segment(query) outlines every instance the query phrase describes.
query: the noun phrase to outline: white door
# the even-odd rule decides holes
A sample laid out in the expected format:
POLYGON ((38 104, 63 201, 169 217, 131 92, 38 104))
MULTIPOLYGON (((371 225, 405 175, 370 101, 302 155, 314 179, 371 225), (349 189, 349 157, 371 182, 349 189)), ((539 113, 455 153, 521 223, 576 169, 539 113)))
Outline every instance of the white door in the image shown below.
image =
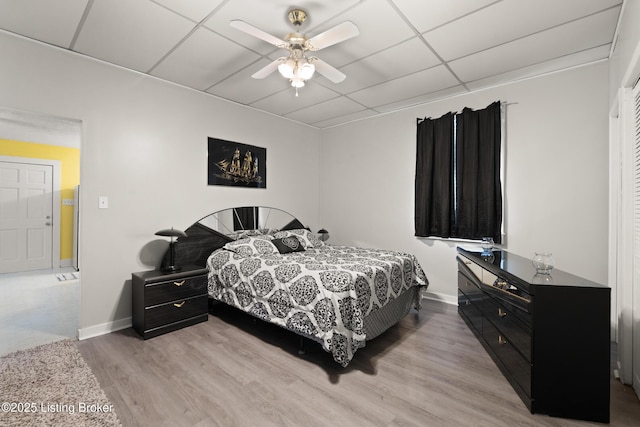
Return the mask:
POLYGON ((0 161, 0 273, 16 272, 52 268, 53 213, 53 167, 49 165, 34 164, 0 161))
POLYGON ((636 393, 640 398, 640 83, 637 82, 633 90, 634 130, 633 134, 634 150, 634 159, 633 163, 634 179, 634 228, 633 267, 632 306, 632 332, 633 336, 632 341, 632 374, 633 376, 632 385, 636 393))

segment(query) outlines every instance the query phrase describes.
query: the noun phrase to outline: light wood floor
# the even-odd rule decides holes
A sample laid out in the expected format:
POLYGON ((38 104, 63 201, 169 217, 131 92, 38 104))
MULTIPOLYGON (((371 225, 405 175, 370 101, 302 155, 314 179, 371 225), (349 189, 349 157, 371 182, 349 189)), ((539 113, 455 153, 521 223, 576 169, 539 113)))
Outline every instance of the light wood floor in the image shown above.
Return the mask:
POLYGON ((72 267, 60 269, 41 270, 29 272, 0 274, 0 356, 19 350, 26 349, 67 338, 78 338, 79 314, 80 284, 79 279, 60 281, 56 278, 56 274, 76 272, 72 267))
MULTIPOLYGON (((480 426, 580 426, 603 425, 530 414, 482 347, 458 316, 457 307, 426 300, 419 316, 412 312, 399 323, 358 351, 350 365, 344 370, 314 343, 309 343, 306 355, 297 355, 298 339, 286 331, 263 323, 224 307, 217 307, 207 322, 144 341, 130 329, 78 342, 78 347, 99 380, 124 426, 480 426)), ((640 426, 640 403, 632 390, 612 378, 611 426, 640 426)))

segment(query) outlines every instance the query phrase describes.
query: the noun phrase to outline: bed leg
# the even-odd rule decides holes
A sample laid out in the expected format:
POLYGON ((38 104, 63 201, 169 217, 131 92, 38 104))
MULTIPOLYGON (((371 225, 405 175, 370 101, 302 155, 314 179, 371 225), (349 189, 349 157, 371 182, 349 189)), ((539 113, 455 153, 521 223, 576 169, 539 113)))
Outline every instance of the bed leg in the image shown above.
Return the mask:
POLYGON ((298 353, 300 355, 306 354, 306 352, 304 348, 304 338, 302 337, 300 337, 298 353))

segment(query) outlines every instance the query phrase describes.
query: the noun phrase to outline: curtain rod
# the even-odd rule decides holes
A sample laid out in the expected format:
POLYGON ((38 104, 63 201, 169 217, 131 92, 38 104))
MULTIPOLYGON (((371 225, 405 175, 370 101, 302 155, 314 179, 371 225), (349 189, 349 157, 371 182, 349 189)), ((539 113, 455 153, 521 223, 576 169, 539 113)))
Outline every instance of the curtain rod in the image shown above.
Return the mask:
MULTIPOLYGON (((501 106, 504 107, 511 105, 518 104, 518 102, 514 102, 500 101, 501 106)), ((427 119, 427 117, 423 117, 425 118, 416 118, 416 125, 418 125, 423 121, 427 119)), ((458 114, 461 112, 450 112, 453 114, 458 114)))

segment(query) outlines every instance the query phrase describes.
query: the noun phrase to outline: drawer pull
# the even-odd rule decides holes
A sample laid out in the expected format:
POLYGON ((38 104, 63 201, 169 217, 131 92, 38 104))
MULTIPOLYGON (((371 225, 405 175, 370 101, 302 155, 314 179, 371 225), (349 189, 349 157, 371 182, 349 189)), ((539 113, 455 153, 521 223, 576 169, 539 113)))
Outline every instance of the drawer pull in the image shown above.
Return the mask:
POLYGON ((184 279, 183 281, 179 282, 173 282, 173 284, 179 287, 183 285, 184 285, 185 281, 184 279))
POLYGON ((504 309, 500 308, 498 310, 498 316, 502 318, 507 316, 507 312, 504 309))
POLYGON ((499 335, 498 340, 498 344, 502 345, 507 344, 507 340, 502 337, 502 335, 499 335))
POLYGON ((501 280, 497 280, 495 283, 495 286, 500 289, 508 289, 508 283, 505 281, 501 280))
POLYGON ((173 305, 178 308, 181 308, 186 302, 187 301, 183 301, 180 303, 174 303, 173 305))

